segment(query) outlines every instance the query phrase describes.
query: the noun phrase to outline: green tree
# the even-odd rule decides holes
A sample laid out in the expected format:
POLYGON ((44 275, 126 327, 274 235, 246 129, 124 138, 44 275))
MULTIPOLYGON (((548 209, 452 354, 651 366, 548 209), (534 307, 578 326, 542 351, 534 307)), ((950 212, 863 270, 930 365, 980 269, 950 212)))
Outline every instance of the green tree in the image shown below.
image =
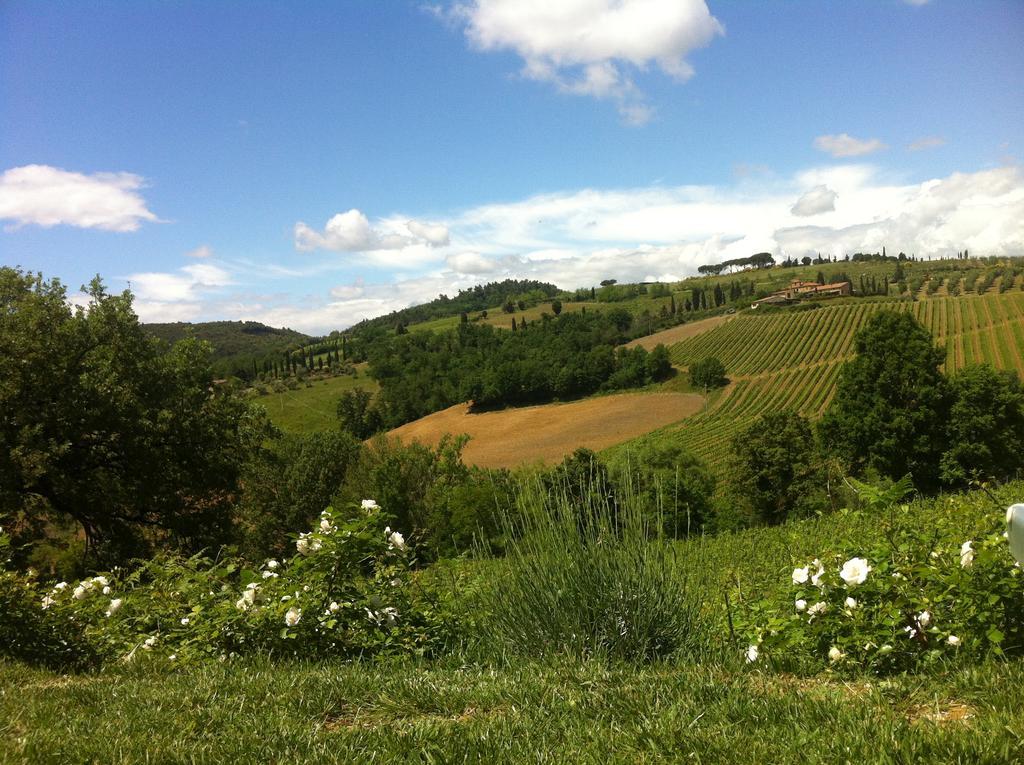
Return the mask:
POLYGON ((823 443, 828 451, 838 457, 856 474, 869 469, 895 481, 910 472, 917 488, 923 491, 933 490, 939 482, 939 462, 944 449, 944 427, 948 411, 948 387, 940 369, 946 353, 934 345, 931 335, 910 313, 883 311, 876 314, 857 332, 854 342, 855 357, 842 367, 836 394, 820 425, 823 443))
POLYGON ((562 309, 562 302, 558 299, 556 299, 551 302, 552 311, 556 317, 561 313, 562 309))
POLYGON ((764 415, 749 427, 738 433, 732 440, 733 463, 731 475, 737 494, 750 504, 756 518, 767 523, 779 523, 790 517, 804 515, 819 493, 821 485, 819 463, 812 431, 808 421, 795 412, 784 411, 764 415))
POLYGON ((1005 480, 1014 476, 1024 465, 1024 391, 1015 372, 998 371, 988 365, 971 365, 962 370, 950 380, 952 404, 947 422, 947 447, 941 458, 941 473, 944 483, 962 487, 972 478, 1005 480))
POLYGON ((336 413, 341 429, 361 440, 368 438, 383 428, 383 418, 379 409, 373 403, 373 394, 362 388, 357 388, 346 392, 339 398, 336 408, 336 413))
POLYGON ((705 389, 723 386, 727 383, 726 371, 723 363, 715 357, 707 357, 692 364, 689 369, 689 378, 692 385, 697 388, 705 389))
POLYGON ((63 284, 14 269, 0 267, 0 515, 13 515, 33 538, 69 522, 84 534, 91 557, 110 562, 145 553, 156 543, 191 550, 223 543, 230 533, 230 508, 244 464, 273 430, 264 413, 213 384, 210 345, 194 339, 181 340, 170 348, 144 331, 132 308, 132 294, 108 295, 97 277, 87 289, 88 307, 70 308, 63 284))
POLYGON ((677 537, 699 532, 710 519, 716 479, 703 463, 680 443, 660 440, 648 440, 640 443, 631 450, 620 454, 611 465, 611 476, 616 485, 624 486, 629 482, 637 492, 644 497, 652 515, 660 514, 664 532, 677 537))
POLYGON ((294 553, 287 534, 315 525, 322 510, 328 506, 341 487, 348 469, 358 457, 362 443, 349 433, 333 430, 303 435, 287 434, 280 437, 247 464, 242 481, 243 489, 236 511, 241 547, 252 558, 294 553))

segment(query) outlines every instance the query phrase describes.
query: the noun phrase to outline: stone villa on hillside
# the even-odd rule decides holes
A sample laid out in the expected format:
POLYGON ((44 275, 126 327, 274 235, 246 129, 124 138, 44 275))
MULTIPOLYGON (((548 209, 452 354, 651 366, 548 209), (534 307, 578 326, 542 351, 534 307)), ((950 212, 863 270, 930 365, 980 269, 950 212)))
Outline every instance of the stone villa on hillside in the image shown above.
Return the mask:
POLYGON ((851 295, 851 288, 848 282, 843 282, 824 284, 820 284, 816 282, 806 282, 795 278, 787 288, 774 292, 769 296, 753 302, 751 307, 755 308, 761 304, 787 304, 794 301, 809 298, 820 298, 846 296, 851 295))

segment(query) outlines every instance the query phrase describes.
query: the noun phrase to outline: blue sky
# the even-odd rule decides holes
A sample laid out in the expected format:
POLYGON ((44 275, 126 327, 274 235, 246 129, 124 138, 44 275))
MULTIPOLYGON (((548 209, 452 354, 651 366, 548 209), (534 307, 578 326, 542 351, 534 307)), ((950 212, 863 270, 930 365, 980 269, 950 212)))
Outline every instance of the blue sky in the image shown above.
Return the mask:
POLYGON ((968 247, 980 254, 1024 254, 1024 52, 1024 4, 1018 1, 722 2, 695 0, 473 0, 435 5, 416 2, 6 2, 0 11, 0 262, 61 277, 73 290, 99 272, 114 290, 131 284, 143 320, 255 319, 319 333, 472 284, 513 276, 546 279, 570 289, 604 279, 678 279, 699 265, 768 249, 780 255, 890 248, 934 257, 968 247))

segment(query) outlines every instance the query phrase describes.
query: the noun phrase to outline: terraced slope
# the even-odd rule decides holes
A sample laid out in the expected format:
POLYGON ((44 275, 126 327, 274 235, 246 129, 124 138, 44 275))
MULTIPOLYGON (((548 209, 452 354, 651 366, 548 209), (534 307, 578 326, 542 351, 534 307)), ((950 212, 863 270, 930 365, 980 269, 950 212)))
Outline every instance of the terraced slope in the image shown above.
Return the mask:
POLYGON ((980 296, 972 294, 956 298, 936 296, 916 302, 900 301, 859 302, 831 305, 799 313, 747 314, 671 346, 672 363, 684 366, 712 354, 722 360, 732 382, 713 408, 660 433, 684 438, 692 450, 719 470, 729 452, 731 437, 767 412, 789 409, 813 418, 821 414, 835 393, 840 365, 852 356, 854 335, 873 313, 886 308, 910 311, 931 331, 938 344, 946 349, 946 369, 956 369, 970 363, 989 363, 1001 369, 1014 369, 1024 377, 1024 292, 990 293, 980 296))

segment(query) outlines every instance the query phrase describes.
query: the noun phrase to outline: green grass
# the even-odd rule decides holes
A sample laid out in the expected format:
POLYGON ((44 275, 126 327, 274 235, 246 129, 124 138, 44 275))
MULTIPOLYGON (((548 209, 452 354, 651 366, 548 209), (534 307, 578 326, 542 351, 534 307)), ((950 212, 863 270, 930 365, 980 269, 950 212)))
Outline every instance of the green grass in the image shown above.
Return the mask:
POLYGON ((378 389, 377 383, 362 368, 356 376, 346 375, 314 380, 310 388, 303 385, 295 390, 273 393, 254 399, 255 403, 264 407, 274 424, 286 432, 305 433, 334 429, 337 424, 335 412, 338 398, 347 391, 362 388, 374 391, 378 389))
MULTIPOLYGON (((207 762, 404 762, 641 763, 689 761, 709 763, 1010 763, 1024 759, 1024 662, 1017 660, 960 666, 886 678, 823 671, 800 676, 742 664, 735 651, 723 650, 718 658, 631 663, 550 657, 494 656, 487 664, 460 654, 443 659, 308 663, 251 659, 177 666, 154 655, 91 674, 67 675, 0 661, 0 762, 65 763, 207 762)), ((861 513, 838 513, 784 525, 679 542, 671 565, 689 576, 689 589, 704 593, 703 613, 718 644, 729 646, 722 591, 737 585, 757 598, 789 598, 792 565, 858 544, 869 545, 883 534, 877 519, 861 513)), ((921 525, 949 523, 947 547, 973 535, 993 508, 1020 497, 1024 482, 996 489, 994 501, 982 493, 912 502, 909 510, 921 525)), ((457 564, 499 584, 504 580, 504 560, 457 564)))
POLYGON ((710 763, 1010 763, 1024 756, 1024 669, 1019 663, 997 664, 926 678, 840 680, 827 676, 809 680, 739 668, 657 665, 641 669, 588 662, 523 663, 499 668, 405 663, 301 665, 255 662, 205 665, 175 670, 121 669, 98 675, 64 677, 19 666, 0 666, 0 760, 7 762, 62 763, 219 762, 418 762, 629 763, 690 761, 710 763))

